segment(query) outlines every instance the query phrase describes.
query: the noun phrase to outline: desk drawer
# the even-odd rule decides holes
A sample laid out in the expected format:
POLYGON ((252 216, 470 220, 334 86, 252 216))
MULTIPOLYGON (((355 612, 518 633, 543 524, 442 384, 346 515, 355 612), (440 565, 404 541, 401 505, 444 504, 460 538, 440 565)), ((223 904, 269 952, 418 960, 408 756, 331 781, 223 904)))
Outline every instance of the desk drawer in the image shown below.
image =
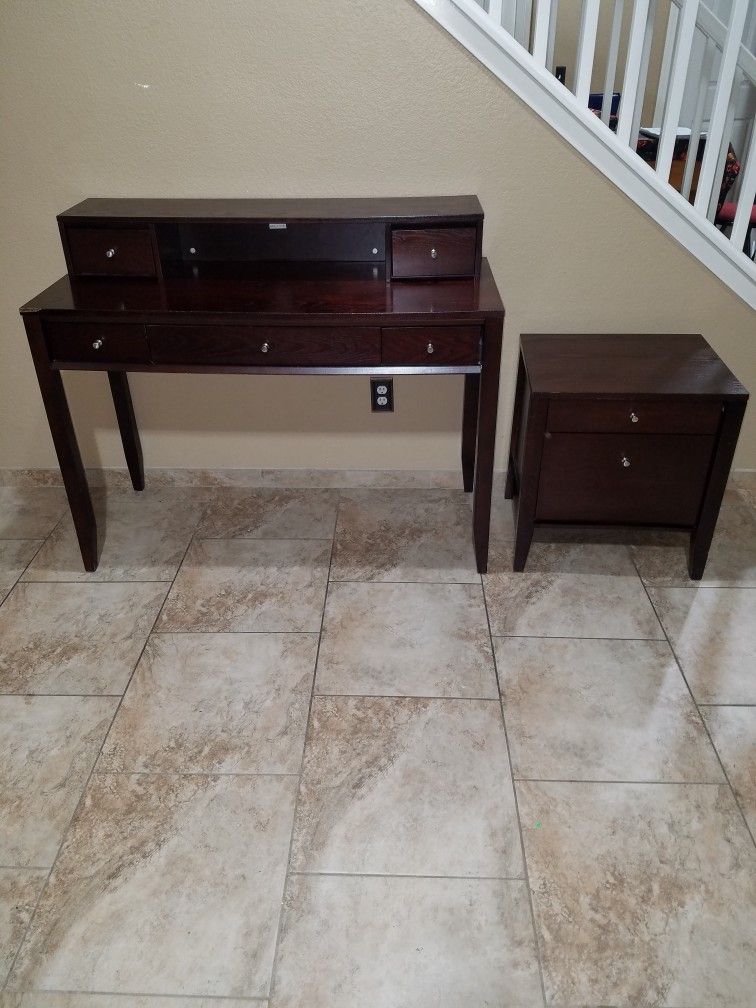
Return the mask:
POLYGON ((111 364, 148 363, 150 359, 144 326, 136 324, 117 324, 55 322, 45 324, 45 338, 50 358, 54 361, 70 363, 94 363, 106 368, 111 364))
POLYGON ((156 268, 150 228, 96 228, 68 227, 67 232, 72 270, 76 274, 86 275, 129 276, 156 276, 156 268))
POLYGON ((394 278, 415 278, 461 276, 471 276, 475 273, 477 230, 473 227, 449 227, 430 229, 395 229, 392 233, 392 274, 394 278))
POLYGON ((620 433, 712 434, 716 433, 721 415, 721 401, 653 400, 575 400, 554 400, 549 404, 548 431, 620 433))
POLYGON ((288 327, 229 325, 161 325, 148 327, 148 337, 154 362, 158 363, 229 366, 353 366, 380 364, 380 330, 376 327, 320 326, 288 327))
POLYGON ((552 433, 545 437, 538 494, 536 519, 541 521, 628 523, 691 526, 696 522, 715 440, 714 436, 692 435, 636 435, 552 433))
POLYGON ((423 365, 427 366, 450 365, 468 365, 480 363, 481 328, 477 326, 425 326, 421 327, 386 327, 382 328, 382 363, 386 365, 423 365))

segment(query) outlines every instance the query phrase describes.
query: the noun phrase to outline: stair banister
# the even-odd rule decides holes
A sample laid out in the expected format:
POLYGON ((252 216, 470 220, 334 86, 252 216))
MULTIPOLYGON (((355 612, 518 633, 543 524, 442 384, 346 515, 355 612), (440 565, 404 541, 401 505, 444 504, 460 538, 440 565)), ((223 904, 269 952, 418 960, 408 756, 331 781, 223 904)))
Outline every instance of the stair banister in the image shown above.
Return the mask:
MULTIPOLYGON (((668 183, 684 94, 696 23, 698 0, 685 0, 680 15, 677 19, 675 44, 670 68, 669 81, 657 154, 656 169, 661 180, 668 183)), ((689 156, 693 152, 689 145, 689 156)))

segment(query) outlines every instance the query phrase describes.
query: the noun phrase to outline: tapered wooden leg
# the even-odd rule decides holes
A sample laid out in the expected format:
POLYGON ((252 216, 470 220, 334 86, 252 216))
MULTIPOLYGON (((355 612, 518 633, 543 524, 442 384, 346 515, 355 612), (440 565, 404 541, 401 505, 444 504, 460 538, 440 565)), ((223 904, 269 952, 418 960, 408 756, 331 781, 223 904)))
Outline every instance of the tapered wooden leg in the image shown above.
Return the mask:
POLYGON ((96 522, 90 494, 60 372, 50 368, 40 320, 35 316, 25 316, 24 321, 43 400, 77 536, 85 570, 94 572, 98 563, 96 522))
POLYGON ((524 433, 522 453, 519 461, 520 465, 518 495, 516 506, 515 538, 513 564, 513 570, 517 572, 523 571, 526 563, 534 531, 535 523, 539 476, 544 439, 546 435, 546 422, 548 406, 547 400, 530 395, 524 403, 523 407, 524 417, 520 419, 524 426, 524 433))
POLYGON ((462 436, 461 457, 464 491, 469 492, 473 491, 474 476, 480 378, 479 374, 466 374, 464 381, 464 390, 462 436))
POLYGON ((716 524, 730 471, 745 410, 745 402, 741 399, 725 402, 719 434, 707 486, 705 491, 698 522, 691 534, 688 556, 689 575, 692 580, 700 580, 703 575, 716 524))
POLYGON ((512 499, 519 491, 517 480, 517 472, 515 460, 517 456, 524 404, 526 376, 521 353, 518 359, 518 367, 508 460, 504 494, 505 499, 512 499))
POLYGON ((480 379, 473 496, 473 535, 478 573, 486 573, 488 564, 491 500, 492 496, 495 442, 503 323, 499 319, 486 322, 482 344, 482 366, 480 379))
POLYGON ((126 372, 120 371, 109 371, 108 376, 127 465, 134 490, 139 491, 143 490, 145 485, 142 449, 137 426, 126 372))

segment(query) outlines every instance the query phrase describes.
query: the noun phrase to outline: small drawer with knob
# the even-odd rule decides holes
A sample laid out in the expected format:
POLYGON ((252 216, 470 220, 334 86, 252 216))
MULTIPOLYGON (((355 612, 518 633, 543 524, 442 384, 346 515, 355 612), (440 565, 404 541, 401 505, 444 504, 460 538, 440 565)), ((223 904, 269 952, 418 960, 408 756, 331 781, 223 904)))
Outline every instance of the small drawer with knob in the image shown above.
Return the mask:
POLYGON ((719 401, 672 399, 590 399, 576 398, 571 400, 561 399, 550 401, 547 425, 549 430, 555 432, 639 433, 682 434, 715 434, 718 428, 722 407, 719 401))
POLYGON ((144 326, 137 324, 119 324, 47 322, 44 331, 49 357, 52 362, 63 364, 87 364, 106 369, 112 365, 149 363, 150 359, 144 326))
POLYGON ((474 365, 481 363, 481 329, 477 326, 432 326, 410 327, 382 327, 382 364, 387 365, 412 365, 439 366, 474 365))
POLYGON ((464 277, 474 275, 476 265, 477 231, 475 227, 424 228, 399 228, 392 231, 391 245, 392 249, 392 275, 394 279, 449 277, 464 277))
POLYGON ((152 277, 157 275, 151 230, 147 228, 81 227, 69 226, 66 231, 71 272, 77 275, 127 276, 152 277))
POLYGON ((715 441, 714 435, 567 433, 548 430, 544 437, 536 510, 536 520, 582 523, 648 524, 691 527, 697 520, 715 441))

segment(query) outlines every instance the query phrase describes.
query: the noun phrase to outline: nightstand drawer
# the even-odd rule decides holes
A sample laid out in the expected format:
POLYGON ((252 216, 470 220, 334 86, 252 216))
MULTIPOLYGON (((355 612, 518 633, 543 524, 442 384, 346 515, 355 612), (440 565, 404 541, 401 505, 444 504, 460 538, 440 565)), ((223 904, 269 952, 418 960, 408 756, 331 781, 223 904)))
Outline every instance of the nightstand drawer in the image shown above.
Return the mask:
POLYGON ((536 520, 545 521, 693 526, 697 520, 715 440, 713 436, 644 434, 636 435, 552 433, 545 435, 536 509, 536 520))
POLYGON ((649 400, 638 399, 614 400, 573 399, 552 401, 549 406, 547 429, 551 431, 613 433, 706 434, 715 434, 719 424, 722 408, 721 401, 649 400))
POLYGON ((135 324, 114 324, 54 322, 45 324, 45 338, 50 359, 59 362, 101 364, 104 369, 111 364, 149 363, 149 355, 144 326, 135 324))
POLYGON ((480 362, 481 329, 477 326, 424 326, 420 327, 386 327, 382 328, 382 363, 386 365, 420 365, 433 366, 474 365, 480 362))
POLYGON ((322 326, 274 326, 209 325, 148 325, 148 336, 153 358, 156 363, 240 367, 297 366, 322 367, 345 365, 375 366, 380 363, 380 330, 376 327, 322 326))
POLYGON ((67 232, 72 272, 82 275, 139 276, 152 277, 157 275, 150 228, 96 228, 68 227, 67 232))
POLYGON ((473 227, 449 227, 425 229, 395 229, 392 233, 392 274, 394 278, 411 278, 469 276, 475 273, 477 230, 473 227))

